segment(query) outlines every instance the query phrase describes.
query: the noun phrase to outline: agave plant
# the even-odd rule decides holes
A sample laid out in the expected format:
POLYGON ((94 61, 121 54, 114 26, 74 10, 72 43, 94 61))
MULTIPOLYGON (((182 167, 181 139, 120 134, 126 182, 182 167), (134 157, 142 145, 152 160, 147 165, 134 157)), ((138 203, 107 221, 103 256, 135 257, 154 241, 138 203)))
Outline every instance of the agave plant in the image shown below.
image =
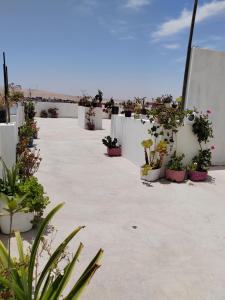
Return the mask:
POLYGON ((96 271, 99 267, 99 261, 103 253, 103 249, 100 249, 83 273, 66 296, 62 295, 70 279, 73 270, 83 248, 83 244, 80 244, 71 261, 65 266, 63 274, 54 275, 53 270, 59 258, 69 243, 73 238, 83 227, 78 227, 62 242, 54 252, 42 270, 38 278, 35 278, 35 263, 37 258, 38 250, 40 244, 47 226, 53 217, 64 204, 60 204, 51 211, 43 221, 39 229, 31 249, 30 258, 27 267, 25 260, 23 242, 19 232, 15 232, 19 257, 19 263, 21 267, 18 270, 14 261, 10 256, 7 249, 0 240, 0 264, 7 270, 9 275, 6 277, 0 275, 0 283, 9 289, 15 300, 56 300, 60 299, 69 300, 77 300, 80 296, 96 271), (8 267, 8 262, 10 263, 8 267))

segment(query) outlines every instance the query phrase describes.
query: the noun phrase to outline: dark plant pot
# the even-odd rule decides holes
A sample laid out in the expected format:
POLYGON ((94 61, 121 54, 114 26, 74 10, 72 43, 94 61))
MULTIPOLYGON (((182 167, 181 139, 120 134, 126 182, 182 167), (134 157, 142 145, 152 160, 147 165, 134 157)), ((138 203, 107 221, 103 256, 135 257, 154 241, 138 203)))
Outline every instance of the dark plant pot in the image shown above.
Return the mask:
POLYGON ((88 126, 87 124, 88 130, 95 130, 95 124, 88 124, 88 126))
POLYGON ((132 113, 131 111, 125 111, 125 117, 131 117, 132 113))
POLYGON ((141 115, 147 115, 147 110, 145 109, 141 109, 141 115))
POLYGON ((119 107, 117 106, 113 106, 112 109, 112 114, 114 115, 118 115, 119 113, 119 107))
POLYGON ((28 147, 31 148, 33 147, 33 138, 30 138, 29 140, 28 147))
POLYGON ((206 171, 201 171, 203 172, 197 171, 189 171, 189 178, 192 182, 193 181, 197 182, 204 181, 206 180, 208 176, 208 172, 206 171))
POLYGON ((6 123, 7 113, 6 114, 6 109, 1 109, 0 112, 0 123, 6 123))
POLYGON ((108 156, 113 157, 117 157, 122 155, 121 147, 116 147, 118 148, 107 148, 107 152, 108 156))
POLYGON ((166 169, 166 179, 170 180, 171 181, 179 183, 183 182, 185 178, 186 172, 185 170, 179 171, 172 170, 168 169, 166 169))
POLYGON ((38 139, 38 132, 35 132, 33 135, 33 139, 38 139))

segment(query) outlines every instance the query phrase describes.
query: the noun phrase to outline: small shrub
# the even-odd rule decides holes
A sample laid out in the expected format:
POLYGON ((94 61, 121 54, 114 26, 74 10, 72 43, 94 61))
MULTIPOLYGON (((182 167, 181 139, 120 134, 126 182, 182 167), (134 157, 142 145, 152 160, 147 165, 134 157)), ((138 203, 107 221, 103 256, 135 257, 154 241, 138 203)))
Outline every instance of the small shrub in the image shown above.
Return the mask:
POLYGON ((48 114, 46 110, 41 110, 40 115, 41 118, 48 118, 48 114))

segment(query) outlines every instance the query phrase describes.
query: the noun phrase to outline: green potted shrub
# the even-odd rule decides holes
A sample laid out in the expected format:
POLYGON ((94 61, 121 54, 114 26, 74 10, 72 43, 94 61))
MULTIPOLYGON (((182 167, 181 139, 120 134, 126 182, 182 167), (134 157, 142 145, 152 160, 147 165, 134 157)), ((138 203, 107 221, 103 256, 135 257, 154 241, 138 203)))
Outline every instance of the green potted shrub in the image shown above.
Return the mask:
POLYGON ((166 179, 167 179, 174 182, 180 183, 184 181, 186 173, 185 166, 184 168, 183 162, 182 162, 185 156, 184 154, 180 155, 177 155, 176 151, 172 154, 171 158, 168 163, 166 169, 166 179))
POLYGON ((43 216, 44 211, 49 203, 50 203, 49 198, 45 194, 43 186, 39 183, 37 178, 33 176, 32 176, 22 181, 18 186, 18 194, 22 195, 26 195, 26 198, 22 201, 21 205, 29 211, 29 212, 34 213, 34 222, 36 223, 40 222, 40 221, 43 216))
POLYGON ((209 114, 211 113, 209 110, 205 113, 199 113, 201 114, 195 116, 195 118, 194 122, 192 126, 193 132, 196 136, 199 144, 200 149, 197 155, 194 157, 189 165, 189 176, 190 180, 195 181, 204 181, 207 179, 208 173, 208 169, 210 168, 211 164, 212 154, 211 150, 213 150, 214 146, 210 148, 203 149, 203 145, 208 143, 213 136, 213 130, 212 123, 209 119, 209 114))
POLYGON ((115 137, 113 140, 110 136, 108 136, 103 139, 102 140, 103 144, 107 147, 107 150, 108 156, 113 157, 117 156, 121 156, 121 147, 122 146, 118 145, 118 141, 115 137))
POLYGON ((162 140, 158 143, 155 142, 155 145, 152 139, 147 139, 149 140, 143 140, 141 144, 144 149, 145 159, 145 163, 141 168, 141 179, 150 182, 158 180, 160 178, 161 170, 164 158, 167 153, 167 144, 166 142, 162 140))
POLYGON ((80 226, 75 229, 67 236, 65 240, 52 251, 51 244, 47 243, 44 236, 45 235, 50 222, 59 209, 64 205, 61 204, 52 209, 40 225, 37 233, 31 247, 25 248, 21 236, 19 232, 15 232, 17 248, 19 256, 15 259, 12 255, 11 250, 11 240, 10 238, 8 250, 0 240, 0 295, 5 292, 3 295, 10 299, 25 300, 32 299, 36 300, 41 299, 53 299, 57 300, 62 299, 79 299, 92 278, 100 266, 99 263, 104 251, 101 248, 72 286, 68 287, 74 268, 80 259, 81 253, 84 247, 81 242, 75 253, 69 258, 66 249, 71 241, 84 227, 80 226), (46 255, 44 255, 45 260, 40 264, 43 252, 48 255, 46 261, 46 255))
POLYGON ((28 141, 28 146, 29 148, 33 147, 33 143, 34 135, 36 130, 33 125, 33 122, 31 121, 27 121, 24 125, 19 128, 19 136, 20 140, 23 139, 27 139, 28 141))
POLYGON ((40 115, 41 118, 48 118, 48 112, 45 110, 41 110, 40 115))
POLYGON ((58 118, 58 111, 57 113, 58 109, 59 108, 50 108, 48 109, 48 113, 51 119, 52 118, 58 118))
POLYGON ((86 113, 86 125, 88 130, 95 130, 95 126, 94 121, 95 114, 94 107, 91 106, 86 113))
POLYGON ((125 117, 131 117, 132 113, 134 110, 134 103, 130 100, 127 101, 122 103, 123 108, 123 112, 125 115, 125 117))
POLYGON ((92 100, 91 106, 92 105, 94 107, 102 107, 103 96, 103 92, 100 90, 98 90, 98 93, 96 95, 92 100))

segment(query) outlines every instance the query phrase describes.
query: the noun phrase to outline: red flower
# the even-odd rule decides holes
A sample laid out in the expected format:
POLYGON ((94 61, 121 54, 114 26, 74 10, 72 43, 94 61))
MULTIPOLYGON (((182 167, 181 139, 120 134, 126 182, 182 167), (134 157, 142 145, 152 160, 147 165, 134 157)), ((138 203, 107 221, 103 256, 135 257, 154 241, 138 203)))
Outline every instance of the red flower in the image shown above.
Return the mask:
POLYGON ((215 150, 215 146, 213 146, 215 145, 211 146, 211 150, 215 150))

